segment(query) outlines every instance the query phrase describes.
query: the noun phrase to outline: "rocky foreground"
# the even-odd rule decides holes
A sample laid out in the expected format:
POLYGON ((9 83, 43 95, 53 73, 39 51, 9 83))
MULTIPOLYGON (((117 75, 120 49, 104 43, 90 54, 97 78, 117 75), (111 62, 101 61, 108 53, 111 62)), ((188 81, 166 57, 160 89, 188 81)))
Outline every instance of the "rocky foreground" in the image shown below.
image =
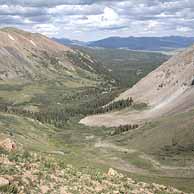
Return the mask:
POLYGON ((5 139, 0 145, 0 193, 37 194, 44 194, 48 193, 57 194, 72 194, 76 193, 85 194, 94 194, 98 193, 105 194, 152 194, 184 193, 174 188, 156 184, 149 184, 142 182, 137 182, 110 168, 107 173, 102 173, 96 170, 95 171, 87 168, 79 170, 70 165, 67 165, 62 162, 60 162, 50 156, 43 156, 39 154, 35 153, 30 153, 18 148, 16 150, 16 144, 9 139, 5 139))

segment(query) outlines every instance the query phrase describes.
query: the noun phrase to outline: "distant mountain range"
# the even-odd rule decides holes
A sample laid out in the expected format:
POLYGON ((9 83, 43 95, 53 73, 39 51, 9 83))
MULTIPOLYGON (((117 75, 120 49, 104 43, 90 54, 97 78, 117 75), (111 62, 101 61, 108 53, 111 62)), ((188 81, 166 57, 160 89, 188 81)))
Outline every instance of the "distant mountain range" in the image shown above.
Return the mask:
POLYGON ((92 47, 111 48, 121 48, 133 50, 139 50, 160 51, 171 51, 173 50, 185 48, 193 44, 194 44, 194 37, 173 36, 170 36, 166 37, 111 37, 96 41, 86 42, 79 41, 66 39, 60 39, 54 38, 54 40, 65 45, 76 45, 92 47))
POLYGON ((67 38, 53 38, 51 39, 59 43, 65 45, 69 45, 67 46, 72 45, 87 46, 87 42, 80 41, 76 40, 72 40, 67 38))

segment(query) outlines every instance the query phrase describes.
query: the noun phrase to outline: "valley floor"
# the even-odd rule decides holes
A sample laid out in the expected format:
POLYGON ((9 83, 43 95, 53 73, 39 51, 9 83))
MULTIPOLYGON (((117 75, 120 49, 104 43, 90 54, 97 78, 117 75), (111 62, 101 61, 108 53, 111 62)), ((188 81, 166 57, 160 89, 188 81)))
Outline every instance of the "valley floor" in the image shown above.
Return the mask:
MULTIPOLYGON (((101 175, 108 172, 108 168, 113 168, 123 173, 126 178, 131 177, 138 182, 141 181, 151 183, 155 182, 160 184, 172 186, 186 192, 194 192, 193 183, 194 178, 193 159, 193 136, 191 133, 194 125, 193 120, 194 112, 192 111, 171 117, 166 117, 142 124, 139 128, 115 135, 110 135, 114 128, 110 127, 88 127, 82 124, 78 124, 79 120, 85 116, 83 112, 91 111, 95 105, 96 99, 105 104, 113 99, 113 96, 103 92, 106 88, 98 86, 94 91, 91 85, 85 88, 80 85, 74 85, 70 88, 60 82, 48 82, 46 83, 19 85, 5 83, 1 85, 1 106, 0 121, 0 129, 1 137, 6 138, 11 138, 25 151, 36 153, 42 157, 48 156, 61 163, 65 166, 71 164, 76 170, 72 170, 71 173, 77 173, 71 179, 71 184, 77 180, 77 174, 84 169, 89 168, 85 176, 91 176, 92 172, 97 170, 101 175), (69 114, 60 113, 61 109, 66 110, 69 114), (58 120, 52 118, 57 116, 58 120), (60 115, 56 114, 56 110, 60 115), (63 120, 59 120, 62 116, 63 120)), ((116 183, 114 190, 117 191, 120 186, 116 183)), ((5 175, 7 171, 1 170, 1 176, 5 175)), ((7 166, 9 172, 11 172, 12 167, 7 166)), ((45 164, 47 168, 52 168, 49 164, 45 164)), ((49 174, 47 182, 52 179, 49 174)), ((109 190, 108 185, 102 189, 109 190)), ((73 188, 78 188, 79 186, 72 185, 73 188)), ((42 183, 43 189, 47 187, 42 183)), ((18 156, 22 161, 23 156, 18 156)), ((152 187, 150 183, 146 187, 152 187)), ((98 180, 95 184, 99 185, 98 180)), ((85 183, 82 183, 86 189, 85 183)), ((49 186, 50 189, 55 187, 49 186)), ((80 191, 86 192, 84 189, 80 191)), ((19 173, 16 170, 15 174, 19 173)))

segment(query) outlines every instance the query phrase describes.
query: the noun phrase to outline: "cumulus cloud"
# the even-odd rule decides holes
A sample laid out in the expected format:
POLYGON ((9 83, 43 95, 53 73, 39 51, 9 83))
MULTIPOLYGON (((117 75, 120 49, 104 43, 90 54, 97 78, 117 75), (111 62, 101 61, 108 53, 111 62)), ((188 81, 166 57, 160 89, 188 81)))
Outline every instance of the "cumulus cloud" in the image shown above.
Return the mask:
POLYGON ((14 26, 33 31, 42 33, 49 36, 66 37, 74 39, 89 40, 103 38, 109 36, 156 36, 181 35, 192 36, 194 31, 194 0, 35 0, 31 1, 27 0, 0 0, 0 27, 9 26, 14 26))

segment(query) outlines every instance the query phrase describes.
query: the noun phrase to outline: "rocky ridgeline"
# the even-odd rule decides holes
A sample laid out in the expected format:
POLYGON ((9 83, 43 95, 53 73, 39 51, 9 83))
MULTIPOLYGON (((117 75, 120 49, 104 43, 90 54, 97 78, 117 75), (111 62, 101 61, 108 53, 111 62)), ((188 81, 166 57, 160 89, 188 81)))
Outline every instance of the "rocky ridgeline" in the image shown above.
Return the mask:
MULTIPOLYGON (((38 154, 34 153, 29 153, 21 149, 18 152, 15 148, 8 151, 7 152, 7 148, 4 153, 1 146, 0 163, 0 193, 4 193, 35 194, 44 194, 48 193, 57 194, 69 194, 73 193, 88 194, 94 194, 98 193, 105 194, 153 194, 158 193, 162 194, 171 193, 184 193, 174 188, 156 184, 149 184, 142 182, 137 182, 133 180, 111 168, 109 169, 107 173, 102 173, 98 171, 94 171, 87 168, 84 170, 79 170, 70 165, 66 165, 62 162, 57 161, 53 158, 48 156, 42 156, 38 154)), ((10 140, 5 142, 14 142, 10 140)))

